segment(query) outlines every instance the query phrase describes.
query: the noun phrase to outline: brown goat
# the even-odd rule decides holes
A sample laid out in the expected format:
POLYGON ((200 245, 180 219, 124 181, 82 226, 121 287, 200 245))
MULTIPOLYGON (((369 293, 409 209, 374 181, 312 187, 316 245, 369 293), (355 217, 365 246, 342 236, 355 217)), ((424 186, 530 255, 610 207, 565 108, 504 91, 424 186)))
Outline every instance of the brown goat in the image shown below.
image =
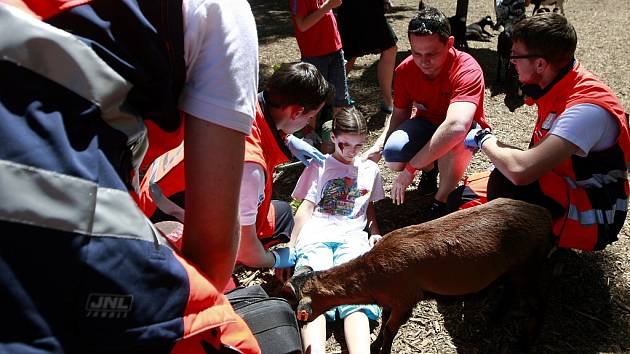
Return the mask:
POLYGON ((376 303, 384 308, 381 330, 372 347, 372 352, 390 353, 393 340, 400 326, 408 320, 414 307, 423 297, 424 291, 441 295, 463 295, 478 292, 503 275, 512 276, 521 290, 528 291, 534 289, 540 268, 550 249, 551 219, 547 209, 521 201, 506 199, 497 199, 484 205, 456 212, 426 223, 406 227, 390 232, 367 253, 349 262, 322 272, 297 270, 295 275, 284 287, 297 300, 297 316, 299 321, 310 321, 329 309, 342 304, 365 304, 376 303))

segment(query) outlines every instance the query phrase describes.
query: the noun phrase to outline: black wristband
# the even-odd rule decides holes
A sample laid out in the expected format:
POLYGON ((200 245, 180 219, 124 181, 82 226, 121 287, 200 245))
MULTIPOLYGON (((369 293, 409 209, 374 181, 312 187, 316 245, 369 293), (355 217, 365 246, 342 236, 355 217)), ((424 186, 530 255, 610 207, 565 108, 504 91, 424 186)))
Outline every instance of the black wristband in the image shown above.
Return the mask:
POLYGON ((486 135, 491 134, 491 132, 489 128, 485 128, 480 130, 476 133, 474 138, 475 142, 480 149, 481 147, 480 143, 486 135))

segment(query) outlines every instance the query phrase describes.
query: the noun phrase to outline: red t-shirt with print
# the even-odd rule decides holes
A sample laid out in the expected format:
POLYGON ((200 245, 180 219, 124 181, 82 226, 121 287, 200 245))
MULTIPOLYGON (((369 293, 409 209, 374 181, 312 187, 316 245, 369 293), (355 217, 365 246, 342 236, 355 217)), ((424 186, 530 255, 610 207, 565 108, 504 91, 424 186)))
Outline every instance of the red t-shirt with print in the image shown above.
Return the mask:
POLYGON ((485 119, 483 107, 484 93, 484 81, 482 69, 473 57, 466 53, 451 48, 444 67, 438 76, 429 80, 415 63, 411 55, 404 60, 395 70, 394 87, 394 106, 401 109, 416 108, 416 117, 421 117, 437 125, 441 124, 445 119, 449 105, 454 102, 470 102, 478 105, 473 119, 483 127, 488 127, 485 119))
POLYGON ((328 11, 321 19, 310 28, 303 32, 298 29, 295 20, 295 16, 305 17, 314 12, 323 5, 324 0, 289 0, 291 12, 291 17, 293 24, 295 36, 301 53, 302 57, 313 57, 326 55, 336 52, 342 48, 341 39, 337 27, 336 19, 332 11, 328 11))

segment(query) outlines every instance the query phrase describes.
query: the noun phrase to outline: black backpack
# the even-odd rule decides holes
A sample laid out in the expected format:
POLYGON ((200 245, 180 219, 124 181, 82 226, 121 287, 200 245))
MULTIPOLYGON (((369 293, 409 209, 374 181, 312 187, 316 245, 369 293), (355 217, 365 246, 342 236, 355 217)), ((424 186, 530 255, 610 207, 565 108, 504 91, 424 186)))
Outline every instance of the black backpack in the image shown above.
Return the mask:
POLYGON ((237 314, 245 321, 256 338, 263 354, 302 354, 302 347, 299 327, 293 310, 285 299, 274 297, 270 297, 260 285, 255 285, 246 287, 241 286, 234 289, 225 294, 237 314))

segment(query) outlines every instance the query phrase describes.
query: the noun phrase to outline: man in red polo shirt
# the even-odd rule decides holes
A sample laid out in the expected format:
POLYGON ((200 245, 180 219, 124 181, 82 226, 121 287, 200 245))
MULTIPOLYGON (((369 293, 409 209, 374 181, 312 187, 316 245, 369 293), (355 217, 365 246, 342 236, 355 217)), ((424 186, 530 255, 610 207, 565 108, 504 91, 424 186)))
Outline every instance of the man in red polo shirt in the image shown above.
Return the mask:
POLYGON ((436 8, 424 6, 409 23, 408 34, 412 54, 396 68, 394 84, 394 111, 382 134, 366 154, 370 158, 376 161, 383 155, 388 167, 396 171, 401 171, 392 186, 391 192, 393 203, 400 204, 404 203, 405 190, 411 183, 417 170, 423 170, 421 184, 425 185, 425 192, 436 193, 428 216, 431 220, 444 214, 447 197, 457 186, 473 155, 463 147, 462 143, 471 126, 477 124, 487 128, 483 110, 484 82, 482 70, 477 62, 468 54, 457 50, 453 47, 454 41, 447 18, 436 8), (438 169, 434 167, 436 160, 440 173, 439 189, 435 190, 438 169))

